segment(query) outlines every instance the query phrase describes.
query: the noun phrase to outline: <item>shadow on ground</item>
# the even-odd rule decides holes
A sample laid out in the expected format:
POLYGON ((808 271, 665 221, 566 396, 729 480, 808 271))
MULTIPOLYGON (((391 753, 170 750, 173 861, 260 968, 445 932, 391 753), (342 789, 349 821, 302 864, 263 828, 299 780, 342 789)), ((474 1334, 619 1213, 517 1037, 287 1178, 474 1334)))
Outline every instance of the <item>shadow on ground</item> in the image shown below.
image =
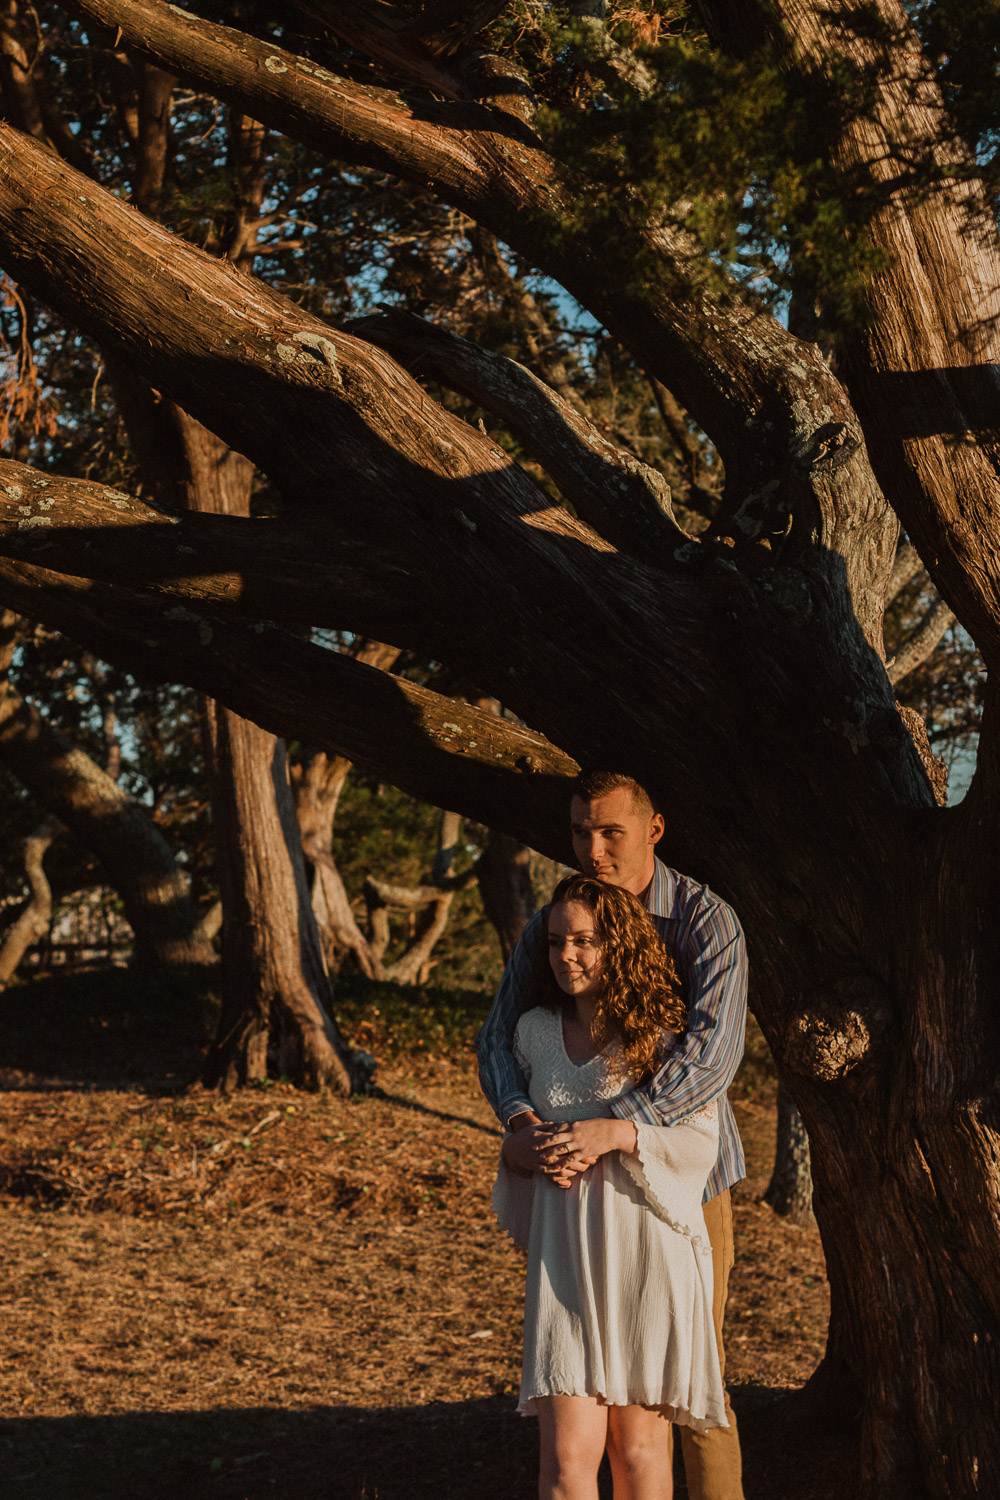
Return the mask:
MULTIPOLYGON (((297 1500, 526 1500, 535 1495, 536 1425, 517 1416, 509 1396, 460 1403, 368 1411, 341 1407, 288 1412, 269 1408, 7 1420, 0 1427, 0 1462, 5 1500, 63 1500, 84 1495, 89 1500, 210 1500, 250 1500, 274 1496, 297 1500)), ((744 1385, 733 1392, 746 1448, 746 1500, 822 1500, 851 1491, 850 1465, 830 1436, 807 1431, 775 1390, 744 1385)), ((602 1481, 602 1500, 610 1500, 610 1485, 602 1481)))
POLYGON ((217 1001, 211 987, 219 981, 215 970, 188 970, 167 983, 148 976, 140 982, 128 969, 104 968, 44 977, 10 987, 3 995, 4 1031, 2 1061, 6 1088, 140 1089, 153 1094, 176 1094, 198 1079, 203 1065, 203 1049, 211 1033, 217 1001))

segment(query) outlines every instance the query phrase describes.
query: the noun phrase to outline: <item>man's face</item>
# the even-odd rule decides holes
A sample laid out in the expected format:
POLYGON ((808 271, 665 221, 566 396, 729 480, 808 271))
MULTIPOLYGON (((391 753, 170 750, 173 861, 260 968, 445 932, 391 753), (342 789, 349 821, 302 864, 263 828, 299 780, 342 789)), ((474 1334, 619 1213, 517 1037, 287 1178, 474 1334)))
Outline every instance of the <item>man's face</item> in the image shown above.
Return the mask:
POLYGON ((630 791, 620 788, 592 801, 574 797, 571 803, 571 829, 574 852, 581 872, 639 895, 647 888, 654 874, 655 846, 664 831, 663 815, 645 813, 634 807, 630 791))

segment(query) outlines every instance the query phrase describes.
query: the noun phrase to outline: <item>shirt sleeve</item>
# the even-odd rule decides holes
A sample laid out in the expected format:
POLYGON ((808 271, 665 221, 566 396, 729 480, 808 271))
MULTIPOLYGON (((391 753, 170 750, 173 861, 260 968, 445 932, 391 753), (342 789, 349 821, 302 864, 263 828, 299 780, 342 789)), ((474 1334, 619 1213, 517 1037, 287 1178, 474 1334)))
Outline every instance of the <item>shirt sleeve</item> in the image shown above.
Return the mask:
POLYGON ((535 947, 541 939, 541 915, 537 914, 527 925, 507 964, 490 1013, 475 1039, 480 1085, 487 1100, 502 1124, 506 1125, 512 1116, 533 1108, 527 1090, 527 1080, 513 1053, 513 1037, 522 1010, 523 998, 529 984, 535 947))
POLYGON ((670 1125, 703 1108, 726 1092, 742 1057, 745 1039, 747 972, 745 943, 740 923, 730 907, 710 894, 700 893, 682 920, 677 955, 678 965, 687 982, 689 1009, 687 1032, 648 1084, 612 1102, 612 1111, 617 1117, 654 1125, 670 1125))

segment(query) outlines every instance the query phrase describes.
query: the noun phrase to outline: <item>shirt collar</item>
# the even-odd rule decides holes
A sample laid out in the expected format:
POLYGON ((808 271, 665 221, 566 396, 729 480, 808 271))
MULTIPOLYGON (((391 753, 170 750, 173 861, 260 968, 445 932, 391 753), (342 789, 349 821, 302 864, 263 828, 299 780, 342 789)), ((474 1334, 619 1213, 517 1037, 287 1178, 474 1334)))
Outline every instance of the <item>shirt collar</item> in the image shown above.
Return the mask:
POLYGON ((672 913, 675 899, 676 879, 674 872, 656 857, 654 864, 654 874, 647 892, 646 901, 647 908, 652 915, 668 918, 672 913))

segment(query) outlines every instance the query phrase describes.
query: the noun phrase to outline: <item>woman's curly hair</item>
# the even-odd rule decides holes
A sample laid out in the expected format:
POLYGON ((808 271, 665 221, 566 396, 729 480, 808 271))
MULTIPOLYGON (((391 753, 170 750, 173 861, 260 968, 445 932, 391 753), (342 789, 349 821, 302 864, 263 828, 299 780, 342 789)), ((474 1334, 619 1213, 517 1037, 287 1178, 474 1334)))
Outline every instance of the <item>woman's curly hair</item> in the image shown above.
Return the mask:
POLYGON ((594 1040, 604 1048, 618 1041, 622 1068, 640 1084, 647 1082, 659 1066, 663 1052, 663 1032, 681 1034, 686 1030, 687 1010, 673 958, 664 947, 644 904, 631 892, 582 875, 573 875, 559 882, 543 915, 546 937, 540 949, 528 1003, 561 1010, 568 998, 560 988, 548 960, 548 913, 558 904, 573 902, 587 906, 593 914, 595 933, 603 949, 601 983, 592 1028, 594 1040))

